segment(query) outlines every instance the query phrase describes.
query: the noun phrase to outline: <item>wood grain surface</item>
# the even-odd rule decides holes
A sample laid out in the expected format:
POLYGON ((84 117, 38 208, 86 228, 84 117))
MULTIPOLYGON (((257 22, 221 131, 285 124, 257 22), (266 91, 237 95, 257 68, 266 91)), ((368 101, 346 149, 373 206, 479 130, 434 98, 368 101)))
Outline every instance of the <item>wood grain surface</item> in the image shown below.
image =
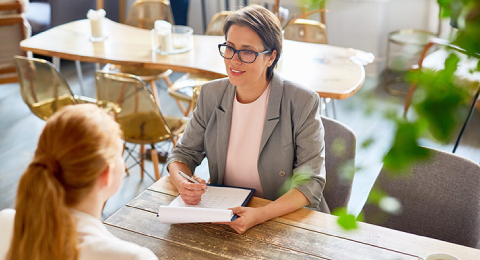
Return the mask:
MULTIPOLYGON (((110 229, 117 228, 124 230, 120 237, 126 240, 139 243, 148 247, 152 244, 164 248, 167 252, 174 250, 178 259, 189 251, 182 247, 186 247, 203 252, 198 258, 221 259, 225 258, 244 259, 342 259, 421 259, 434 252, 443 252, 455 255, 460 259, 471 260, 477 260, 480 256, 479 250, 364 223, 359 222, 359 229, 351 231, 345 231, 336 223, 337 217, 330 215, 306 209, 300 209, 294 212, 256 226, 241 235, 236 233, 226 225, 208 223, 188 224, 162 224, 155 218, 160 205, 168 205, 178 193, 167 176, 162 178, 109 218, 104 222, 110 229), (140 235, 146 236, 140 240, 135 238, 140 235), (175 249, 170 245, 179 246, 175 249), (128 232, 133 234, 129 237, 128 232)), ((254 197, 247 206, 254 207, 265 205, 271 201, 254 197)), ((163 254, 154 251, 158 256, 163 254)))

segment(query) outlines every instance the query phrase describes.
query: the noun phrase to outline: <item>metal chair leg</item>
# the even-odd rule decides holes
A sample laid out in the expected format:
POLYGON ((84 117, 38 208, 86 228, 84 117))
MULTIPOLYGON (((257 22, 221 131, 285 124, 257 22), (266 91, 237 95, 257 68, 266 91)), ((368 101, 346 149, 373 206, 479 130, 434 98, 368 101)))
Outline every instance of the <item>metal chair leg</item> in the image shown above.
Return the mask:
MULTIPOLYGON (((135 148, 130 148, 126 146, 125 149, 127 152, 128 153, 126 158, 123 160, 127 161, 127 159, 132 158, 130 159, 134 160, 134 164, 130 166, 131 167, 126 166, 126 169, 130 169, 136 165, 139 165, 141 169, 139 170, 144 173, 153 181, 155 181, 155 180, 144 167, 139 159, 136 158, 132 153, 133 153, 136 146, 133 147, 135 148)), ((141 176, 142 181, 143 180, 143 176, 141 176)))
POLYGON ((453 149, 452 153, 455 153, 457 149, 463 134, 466 128, 466 127, 472 116, 475 108, 478 101, 479 96, 480 92, 480 87, 479 87, 474 97, 474 100, 472 101, 472 105, 470 109, 467 117, 463 125, 455 144, 453 149))

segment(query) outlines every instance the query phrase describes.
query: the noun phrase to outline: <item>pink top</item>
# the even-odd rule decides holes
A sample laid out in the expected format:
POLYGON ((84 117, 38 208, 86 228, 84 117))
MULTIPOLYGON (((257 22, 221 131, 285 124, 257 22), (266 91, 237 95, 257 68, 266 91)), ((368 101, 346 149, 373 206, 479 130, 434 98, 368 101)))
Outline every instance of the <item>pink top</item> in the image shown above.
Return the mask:
POLYGON ((269 92, 270 94, 270 84, 262 95, 256 100, 250 103, 245 104, 238 102, 236 95, 233 103, 232 120, 227 153, 226 166, 224 181, 225 185, 254 188, 256 191, 255 196, 263 197, 263 191, 261 185, 257 166, 260 146, 267 111, 269 92))

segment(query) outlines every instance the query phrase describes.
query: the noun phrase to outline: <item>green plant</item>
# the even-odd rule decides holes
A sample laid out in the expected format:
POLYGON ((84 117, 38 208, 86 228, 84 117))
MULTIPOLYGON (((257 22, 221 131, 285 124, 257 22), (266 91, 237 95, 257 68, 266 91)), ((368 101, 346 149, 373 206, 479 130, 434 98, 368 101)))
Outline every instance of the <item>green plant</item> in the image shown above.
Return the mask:
MULTIPOLYGON (((418 70, 407 74, 407 81, 417 83, 416 98, 412 100, 412 106, 417 116, 413 119, 408 120, 398 113, 389 111, 385 114, 395 125, 396 131, 392 145, 388 152, 383 158, 384 168, 395 175, 404 172, 408 172, 409 167, 413 162, 428 158, 428 152, 419 145, 419 139, 427 137, 443 143, 449 143, 458 132, 456 126, 461 125, 465 119, 465 108, 469 106, 474 92, 479 88, 478 83, 474 85, 458 81, 454 75, 460 59, 458 53, 459 49, 469 57, 474 56, 479 59, 480 51, 480 0, 437 0, 443 10, 441 18, 453 18, 458 26, 458 31, 450 41, 451 45, 447 48, 451 55, 445 60, 445 69, 437 71, 418 70)), ((371 193, 367 203, 376 204, 386 211, 390 211, 380 203, 386 201, 395 202, 388 195, 375 186, 371 193)), ((347 229, 355 228, 355 217, 350 216, 343 208, 335 211, 339 217, 338 224, 347 229)), ((301 6, 309 8, 318 8, 319 4, 324 3, 326 0, 300 0, 301 6)), ((475 69, 471 70, 471 73, 480 71, 480 60, 475 69)), ((368 140, 362 146, 367 147, 374 141, 368 140)))

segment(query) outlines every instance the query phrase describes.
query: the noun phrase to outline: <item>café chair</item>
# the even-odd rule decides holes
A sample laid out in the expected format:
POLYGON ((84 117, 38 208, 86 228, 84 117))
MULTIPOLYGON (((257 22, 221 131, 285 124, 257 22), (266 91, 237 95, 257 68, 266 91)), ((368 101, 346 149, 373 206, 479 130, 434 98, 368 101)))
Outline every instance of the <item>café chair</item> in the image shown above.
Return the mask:
MULTIPOLYGON (((174 23, 173 17, 169 0, 138 0, 134 2, 127 15, 126 24, 132 26, 144 29, 153 29, 155 20, 165 20, 169 22, 173 25, 174 23)), ((127 74, 132 74, 139 77, 144 81, 149 82, 152 93, 158 105, 160 105, 156 85, 156 80, 163 79, 169 88, 172 84, 170 77, 172 70, 168 69, 167 70, 149 69, 131 65, 115 65, 109 64, 102 69, 105 71, 126 73, 127 74)))
POLYGON ((353 175, 351 176, 345 171, 354 170, 355 164, 356 142, 356 137, 353 131, 346 125, 338 121, 322 116, 321 117, 325 132, 324 141, 325 139, 325 158, 327 179, 323 194, 329 210, 332 211, 336 208, 343 207, 347 207, 350 196, 353 175))
MULTIPOLYGON (((319 9, 303 14, 291 20, 287 24, 284 29, 284 39, 305 42, 309 43, 324 44, 328 44, 327 29, 325 23, 325 17, 324 15, 326 11, 325 9, 319 9), (317 12, 321 13, 321 22, 314 20, 304 19, 317 12)), ((325 110, 327 113, 327 105, 330 100, 332 101, 333 114, 333 118, 336 118, 335 100, 327 98, 322 98, 324 104, 325 102, 325 110)))
POLYGON ((207 78, 196 75, 191 75, 188 73, 174 83, 168 90, 169 95, 174 98, 178 105, 180 110, 184 116, 189 116, 196 106, 197 99, 200 91, 201 86, 212 79, 207 78), (183 104, 186 103, 187 107, 183 104))
POLYGON ((327 35, 326 26, 318 21, 305 19, 296 19, 290 23, 285 27, 284 32, 284 38, 288 40, 300 41, 304 42, 322 44, 328 44, 328 40, 327 35))
MULTIPOLYGON (((179 79, 174 82, 168 89, 169 95, 175 99, 180 110, 184 116, 189 116, 196 106, 196 102, 200 88, 203 84, 214 79, 198 74, 193 74, 187 73, 179 79), (197 96, 195 96, 195 92, 197 92, 197 96), (183 104, 186 103, 187 107, 183 104)), ((206 30, 205 35, 217 36, 223 36, 223 25, 226 18, 232 11, 221 11, 213 16, 206 30)))
POLYGON ((401 213, 389 215, 377 207, 370 204, 365 205, 363 211, 365 215, 365 222, 379 225, 389 228, 475 248, 480 247, 480 165, 466 158, 453 154, 428 148, 424 148, 429 151, 429 159, 413 163, 411 173, 403 172, 403 174, 394 176, 383 168, 374 184, 390 196, 398 199, 401 204, 401 213))
POLYGON ((169 22, 173 25, 175 24, 169 0, 136 0, 133 4, 128 13, 126 21, 126 24, 132 26, 145 29, 154 29, 154 22, 157 20, 164 20, 169 22))
MULTIPOLYGON (((139 77, 129 74, 97 71, 95 76, 96 84, 97 104, 103 108, 109 108, 115 112, 115 119, 119 124, 123 133, 125 142, 136 144, 140 144, 140 162, 133 156, 131 157, 140 165, 142 180, 144 176, 145 145, 151 145, 151 156, 156 180, 160 179, 159 163, 158 154, 154 145, 161 142, 169 140, 175 145, 178 139, 183 132, 188 122, 188 118, 169 116, 164 116, 160 108, 157 104, 153 96, 144 83, 139 77)), ((131 155, 132 150, 125 146, 127 152, 131 155)))
POLYGON ((45 60, 19 56, 14 57, 16 67, 18 74, 20 88, 22 97, 24 101, 36 116, 43 120, 47 119, 64 106, 85 103, 96 103, 94 99, 86 97, 74 95, 65 79, 58 69, 51 63, 45 60))
POLYGON ((385 68, 383 78, 383 86, 388 93, 398 96, 404 96, 407 94, 405 86, 405 73, 413 69, 416 69, 418 65, 416 62, 421 50, 434 38, 439 36, 442 31, 442 16, 443 8, 439 4, 438 15, 438 23, 436 32, 414 29, 400 29, 388 33, 387 39, 385 68))
POLYGON ((212 18, 206 29, 205 35, 220 36, 224 36, 223 29, 224 22, 226 18, 231 12, 232 11, 223 11, 216 13, 212 18))
POLYGON ((17 55, 26 55, 26 53, 20 49, 20 42, 30 36, 31 32, 31 28, 28 22, 23 15, 23 6, 22 2, 17 0, 18 1, 2 2, 0 4, 0 37, 3 41, 0 45, 0 69, 0 84, 7 83, 17 82, 18 78, 15 67, 14 56, 17 55))
POLYGON ((157 88, 156 85, 156 81, 159 79, 163 79, 169 88, 172 84, 169 76, 170 76, 173 71, 169 69, 165 70, 147 69, 139 67, 132 65, 122 65, 106 64, 102 69, 103 71, 108 72, 115 72, 119 73, 132 74, 138 77, 144 81, 149 82, 151 91, 156 101, 158 106, 160 106, 157 88))
MULTIPOLYGON (((464 122, 457 138, 452 152, 455 153, 466 128, 473 114, 476 106, 478 108, 480 92, 480 72, 470 73, 477 65, 480 60, 480 54, 475 54, 471 57, 468 57, 465 50, 449 42, 449 41, 438 38, 432 38, 430 42, 426 44, 420 56, 417 70, 435 70, 435 71, 444 69, 445 61, 449 55, 447 48, 455 52, 460 59, 455 73, 456 81, 461 85, 466 87, 470 85, 472 89, 477 91, 471 95, 473 96, 471 105, 467 117, 464 122), (444 47, 431 53, 428 52, 435 45, 444 47)), ((406 117, 417 85, 414 81, 410 86, 405 102, 403 116, 406 117)))

